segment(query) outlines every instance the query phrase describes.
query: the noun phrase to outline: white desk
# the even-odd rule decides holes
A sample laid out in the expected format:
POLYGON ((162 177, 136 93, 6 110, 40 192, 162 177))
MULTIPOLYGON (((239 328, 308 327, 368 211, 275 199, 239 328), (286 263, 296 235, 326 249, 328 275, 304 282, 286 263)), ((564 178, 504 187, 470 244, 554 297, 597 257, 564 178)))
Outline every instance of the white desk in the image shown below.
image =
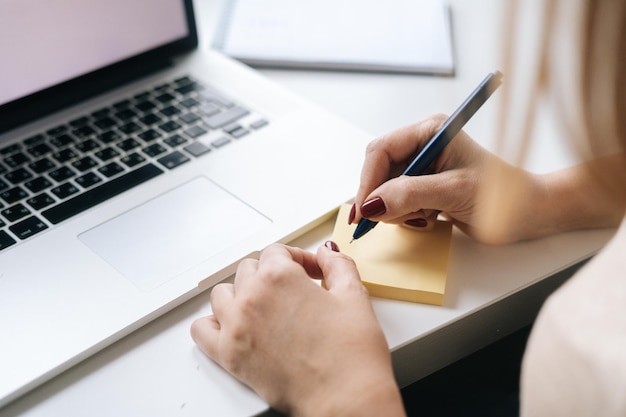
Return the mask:
MULTIPOLYGON (((569 271, 560 272, 593 254, 611 237, 611 230, 572 233, 504 247, 484 247, 455 232, 452 247, 449 277, 444 305, 440 307, 378 299, 372 300, 390 346, 399 383, 405 385, 515 330, 531 321, 545 296, 568 275, 569 271)), ((171 416, 177 413, 190 416, 250 416, 264 411, 267 407, 256 395, 233 379, 199 352, 188 335, 192 320, 210 312, 208 293, 204 293, 0 410, 2 416, 171 416)), ((453 0, 452 7, 458 74, 452 78, 400 75, 264 70, 267 76, 371 132, 374 136, 415 121, 433 112, 452 112, 457 105, 489 71, 498 68, 500 0, 453 0)), ((553 129, 545 119, 538 133, 543 146, 532 153, 529 167, 542 172, 572 163, 552 135, 553 129)), ((487 148, 494 146, 492 123, 498 106, 496 99, 488 103, 465 129, 487 148)), ((307 248, 314 248, 329 237, 332 225, 327 223, 292 243, 307 248)), ((211 23, 221 0, 203 0, 198 2, 200 21, 211 23)), ((210 35, 202 27, 200 33, 206 41, 210 35)))

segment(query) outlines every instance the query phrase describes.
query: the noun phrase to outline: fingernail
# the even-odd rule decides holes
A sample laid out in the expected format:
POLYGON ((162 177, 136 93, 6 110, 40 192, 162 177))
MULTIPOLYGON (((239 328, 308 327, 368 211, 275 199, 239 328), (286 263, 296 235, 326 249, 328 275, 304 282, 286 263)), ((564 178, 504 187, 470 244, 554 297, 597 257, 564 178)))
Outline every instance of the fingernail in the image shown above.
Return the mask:
POLYGON ((411 219, 404 222, 407 225, 414 227, 422 228, 427 226, 428 223, 426 219, 421 218, 417 218, 415 219, 411 219))
POLYGON ((331 241, 326 241, 325 244, 326 247, 331 250, 335 252, 340 252, 339 248, 335 242, 331 241))
POLYGON ((348 223, 350 226, 354 220, 356 216, 356 207, 354 203, 353 204, 350 211, 348 219, 348 223))
POLYGON ((361 206, 361 214, 366 218, 375 217, 384 214, 386 211, 386 207, 384 202, 381 197, 377 197, 367 201, 361 206))

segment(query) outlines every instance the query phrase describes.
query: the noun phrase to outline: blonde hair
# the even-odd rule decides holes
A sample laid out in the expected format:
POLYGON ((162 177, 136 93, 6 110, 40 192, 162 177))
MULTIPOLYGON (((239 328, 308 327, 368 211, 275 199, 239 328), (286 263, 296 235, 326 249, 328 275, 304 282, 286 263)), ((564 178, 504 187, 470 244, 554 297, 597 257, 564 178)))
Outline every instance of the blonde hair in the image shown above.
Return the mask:
MULTIPOLYGON (((525 34, 519 24, 525 8, 530 6, 528 0, 510 0, 505 18, 505 33, 502 71, 505 77, 502 95, 503 105, 496 132, 499 148, 495 151, 501 155, 515 155, 513 163, 522 167, 527 157, 541 99, 549 98, 558 118, 565 138, 582 160, 589 161, 616 154, 621 155, 622 169, 608 168, 599 163, 590 165, 588 174, 599 187, 605 187, 623 207, 626 196, 626 0, 544 0, 541 8, 533 11, 533 17, 541 19, 541 34, 525 34), (520 56, 520 36, 534 36, 535 46, 532 56, 520 56)), ((487 185, 483 195, 489 208, 484 215, 483 224, 487 240, 497 240, 504 233, 520 202, 525 196, 516 192, 516 176, 494 172, 490 177, 494 182, 487 185)))
MULTIPOLYGON (((516 135, 526 145, 536 116, 537 102, 541 96, 547 93, 555 96, 565 132, 569 137, 574 138, 578 153, 586 159, 626 151, 626 30, 626 0, 544 0, 541 31, 536 48, 536 59, 531 68, 531 84, 525 87, 526 93, 523 112, 525 129, 516 135)), ((506 20, 508 29, 503 54, 503 69, 508 78, 519 77, 519 63, 515 58, 517 38, 528 35, 519 31, 519 14, 523 0, 514 0, 509 3, 506 20)), ((513 108, 513 101, 520 101, 518 96, 513 98, 511 85, 505 85, 505 107, 513 108)), ((503 138, 511 135, 506 133, 510 120, 505 113, 498 129, 503 138)), ((526 155, 522 147, 520 161, 526 155)))

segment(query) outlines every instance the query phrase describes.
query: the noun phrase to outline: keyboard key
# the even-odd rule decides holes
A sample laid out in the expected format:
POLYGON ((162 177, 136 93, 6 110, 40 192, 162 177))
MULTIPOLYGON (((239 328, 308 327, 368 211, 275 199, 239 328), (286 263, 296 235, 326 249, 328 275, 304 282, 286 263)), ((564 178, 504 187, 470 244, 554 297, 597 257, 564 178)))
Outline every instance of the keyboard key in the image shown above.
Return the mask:
POLYGON ((40 157, 48 153, 52 152, 52 148, 48 145, 45 143, 40 143, 31 147, 27 150, 30 155, 36 158, 40 157))
POLYGON ((16 187, 0 192, 0 196, 3 200, 9 204, 15 203, 16 202, 27 197, 28 196, 27 192, 17 185, 16 187))
POLYGON ((240 128, 230 132, 230 135, 238 139, 250 133, 249 131, 245 129, 240 127, 240 128))
POLYGON ((141 128, 138 124, 133 122, 129 122, 129 123, 123 125, 119 127, 120 131, 126 134, 130 134, 138 132, 141 128))
POLYGON ((48 228, 48 227, 43 221, 36 217, 32 216, 8 228, 19 238, 23 240, 31 236, 48 228))
POLYGON ((159 124, 159 128, 164 131, 168 133, 178 129, 182 127, 181 125, 174 121, 169 121, 165 123, 160 125, 159 124))
POLYGON ((87 156, 80 159, 72 163, 72 166, 82 172, 84 172, 92 168, 97 165, 97 162, 92 158, 87 156))
POLYGON ((174 134, 164 140, 165 143, 173 148, 185 143, 189 141, 188 140, 182 136, 178 134, 174 134))
POLYGON ((184 149, 184 150, 197 157, 206 153, 210 152, 210 147, 200 142, 194 142, 182 148, 184 149))
POLYGON ((178 151, 174 151, 168 155, 158 159, 158 162, 165 166, 165 167, 169 169, 173 169, 189 161, 190 159, 182 153, 178 151))
POLYGON ((167 151, 167 149, 160 144, 159 143, 155 143, 143 149, 143 152, 147 154, 147 155, 151 157, 155 157, 167 151))
POLYGON ((127 121, 137 116, 137 113, 133 110, 129 108, 126 108, 126 109, 119 111, 114 114, 114 116, 123 121, 127 121))
POLYGON ((78 150, 84 153, 86 153, 92 150, 96 149, 100 146, 95 140, 91 139, 87 139, 79 143, 75 146, 78 150))
POLYGON ((98 171, 107 177, 111 177, 118 174, 119 173, 124 171, 123 167, 118 164, 114 162, 112 162, 98 169, 98 171))
POLYGON ((77 157, 77 155, 73 150, 69 148, 65 148, 60 151, 53 154, 52 153, 52 157, 58 161, 58 162, 63 163, 68 161, 77 157))
POLYGON ((107 144, 122 139, 121 135, 115 131, 111 130, 98 135, 98 139, 103 143, 107 144))
POLYGON ((156 99, 158 101, 164 104, 168 103, 174 100, 175 100, 176 97, 171 94, 167 93, 163 93, 163 94, 157 96, 156 99))
POLYGON ((136 104, 135 107, 137 109, 144 113, 151 111, 156 108, 156 105, 152 102, 148 100, 146 100, 136 104))
POLYGON ((212 145, 217 148, 221 147, 231 142, 231 141, 232 140, 225 136, 223 136, 211 142, 211 146, 212 145))
POLYGON ((193 139, 197 138, 207 133, 207 130, 200 126, 192 126, 184 131, 185 134, 193 139))
POLYGON ((170 89, 171 87, 171 83, 167 82, 154 87, 154 91, 162 93, 163 92, 170 89))
POLYGON ((215 129, 222 127, 231 123, 249 114, 249 111, 243 108, 239 107, 232 107, 226 111, 210 117, 205 119, 205 121, 210 128, 215 129))
POLYGON ((161 113, 166 116, 169 117, 173 116, 177 114, 181 113, 181 110, 175 106, 174 105, 170 105, 160 110, 161 113))
POLYGON ((69 168, 64 166, 50 172, 48 175, 54 180, 58 182, 60 182, 72 177, 76 175, 76 173, 69 168))
POLYGON ((117 146, 124 151, 129 151, 140 146, 139 142, 138 142, 132 138, 128 138, 119 143, 118 144, 117 146))
POLYGON ((145 161, 146 159, 142 156, 139 154, 135 152, 127 155, 120 159, 120 161, 129 167, 133 167, 145 161))
POLYGON ((221 108, 216 105, 212 103, 207 103, 199 108, 198 111, 205 116, 211 116, 221 112, 221 108))
POLYGON ((8 155, 15 152, 19 151, 21 148, 21 144, 17 143, 10 145, 3 148, 0 148, 0 155, 8 155))
POLYGON ((188 98, 186 99, 181 101, 180 104, 185 107, 188 108, 192 108, 199 105, 201 103, 193 98, 188 98))
POLYGON ((90 125, 86 125, 84 126, 79 127, 81 128, 76 129, 72 132, 75 136, 82 139, 87 138, 91 136, 96 134, 96 130, 92 127, 90 125))
POLYGON ((145 131, 139 134, 138 133, 138 137, 142 139, 145 142, 150 142, 160 137, 162 135, 153 129, 149 129, 145 131))
POLYGON ((193 81, 185 85, 183 85, 177 88, 174 90, 180 94, 185 95, 191 92, 196 91, 200 91, 204 89, 204 87, 196 82, 193 81))
POLYGON ((223 127, 222 130, 227 133, 232 134, 232 132, 233 132, 242 128, 238 123, 233 123, 223 127))
POLYGON ((11 222, 14 222, 30 214, 30 212, 24 205, 20 203, 6 209, 5 209, 0 212, 5 218, 11 222))
POLYGON ((50 141, 55 147, 60 148, 68 145, 74 142, 74 139, 68 134, 62 134, 51 139, 50 141))
POLYGON ((141 122, 148 126, 162 122, 162 118, 153 113, 150 113, 138 119, 141 121, 141 122))
POLYGON ((9 187, 9 185, 5 182, 0 179, 0 191, 5 189, 9 187))
POLYGON ((24 183, 24 186, 30 190, 31 192, 36 193, 52 186, 53 184, 44 177, 38 177, 24 183))
POLYGON ((44 141, 45 137, 43 134, 37 134, 35 135, 30 137, 26 139, 24 139, 24 144, 30 147, 36 144, 40 143, 44 141))
POLYGON ((173 81, 174 84, 179 85, 187 84, 191 82, 193 80, 188 76, 183 76, 179 78, 178 78, 173 81))
POLYGON ((4 178, 14 184, 18 184, 31 178, 32 178, 32 174, 27 170, 23 168, 19 168, 15 170, 6 174, 4 178))
POLYGON ((51 188, 51 192, 57 196, 58 198, 63 199, 68 197, 79 192, 79 189, 71 183, 70 182, 66 182, 66 183, 60 185, 52 189, 51 188))
POLYGON ((30 158, 23 153, 22 152, 18 152, 11 155, 4 159, 4 163, 8 166, 12 168, 15 168, 25 163, 30 161, 30 158))
POLYGON ((110 147, 106 147, 95 153, 94 155, 102 161, 104 162, 116 157, 120 155, 114 148, 110 147))
POLYGON ((94 122, 94 125, 100 129, 104 130, 109 129, 117 124, 111 117, 107 116, 106 116, 94 122))
POLYGON ((250 128, 255 129, 259 129, 269 124, 267 120, 263 119, 260 119, 250 124, 250 128))
POLYGON ((46 193, 43 193, 31 198, 26 201, 32 208, 36 210, 40 210, 54 203, 56 201, 46 193))
POLYGON ((200 119, 200 116, 192 112, 187 112, 189 113, 183 114, 184 115, 180 116, 180 120, 186 124, 190 124, 200 119))
POLYGON ((9 234, 4 231, 0 230, 0 250, 2 250, 16 243, 16 242, 9 234))
POLYGON ((51 161, 47 158, 43 158, 41 159, 30 164, 29 163, 29 168, 36 173, 39 174, 43 173, 52 169, 56 167, 56 165, 51 161))
POLYGON ((153 164, 148 164, 132 171, 72 198, 65 202, 44 211, 42 215, 54 225, 111 198, 124 192, 142 183, 163 173, 164 172, 153 164))
POLYGON ((102 181, 102 179, 96 174, 92 172, 83 175, 76 178, 75 182, 84 188, 87 188, 92 186, 102 181))

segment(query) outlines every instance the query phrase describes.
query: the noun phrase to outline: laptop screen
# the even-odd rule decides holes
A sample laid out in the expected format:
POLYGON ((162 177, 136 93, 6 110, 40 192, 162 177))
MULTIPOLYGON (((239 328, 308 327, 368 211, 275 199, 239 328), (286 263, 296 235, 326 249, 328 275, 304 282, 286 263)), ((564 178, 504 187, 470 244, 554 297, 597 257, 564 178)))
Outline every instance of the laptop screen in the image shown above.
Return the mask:
MULTIPOLYGON (((193 24, 190 1, 172 0, 1 0, 0 5, 0 55, 2 59, 0 82, 0 116, 3 106, 102 69, 138 56, 155 59, 156 55, 149 52, 161 51, 159 55, 174 53, 173 45, 190 47, 195 41, 195 28, 193 24)), ((49 101, 55 97, 45 97, 49 101)))

